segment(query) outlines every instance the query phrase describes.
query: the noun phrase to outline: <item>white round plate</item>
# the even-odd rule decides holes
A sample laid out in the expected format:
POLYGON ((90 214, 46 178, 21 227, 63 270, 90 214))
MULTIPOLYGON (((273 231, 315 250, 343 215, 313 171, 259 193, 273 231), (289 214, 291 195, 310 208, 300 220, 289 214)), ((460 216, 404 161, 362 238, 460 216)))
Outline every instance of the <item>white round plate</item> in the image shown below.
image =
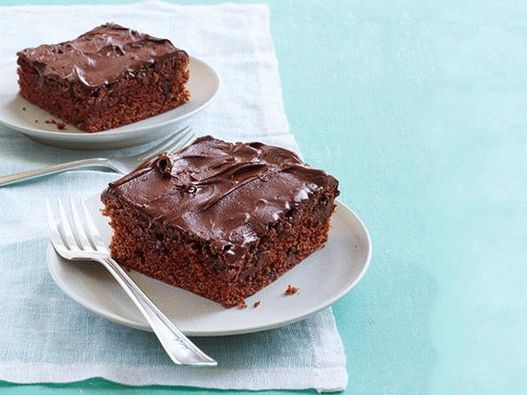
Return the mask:
POLYGON ((190 76, 188 87, 191 93, 191 101, 175 109, 153 117, 117 128, 94 133, 83 132, 70 125, 61 131, 53 124, 46 123, 46 120, 59 120, 44 110, 28 102, 18 94, 19 89, 17 80, 16 63, 12 62, 0 68, 0 123, 11 129, 18 131, 41 143, 73 149, 110 149, 128 147, 147 143, 163 137, 177 129, 177 125, 187 118, 204 109, 215 97, 219 88, 219 78, 215 71, 202 61, 190 56, 190 76))
MULTIPOLYGON (((233 308, 227 309, 216 303, 184 290, 147 277, 134 271, 129 273, 140 287, 183 332, 190 336, 221 336, 255 332, 279 327, 303 319, 333 303, 350 291, 366 272, 371 257, 371 242, 366 228, 359 218, 342 203, 338 202, 327 245, 313 254, 273 283, 246 300, 247 309, 233 308), (298 294, 286 296, 284 292, 289 284, 299 288, 298 294), (252 307, 255 301, 261 302, 257 308, 252 307)), ((139 311, 112 277, 101 265, 89 262, 85 263, 69 262, 59 257, 50 244, 48 252, 48 266, 52 276, 59 287, 74 300, 93 312, 120 324, 144 330, 151 330, 139 311)), ((109 241, 112 234, 106 219, 99 213, 102 206, 98 197, 89 199, 87 204, 104 238, 109 241)))

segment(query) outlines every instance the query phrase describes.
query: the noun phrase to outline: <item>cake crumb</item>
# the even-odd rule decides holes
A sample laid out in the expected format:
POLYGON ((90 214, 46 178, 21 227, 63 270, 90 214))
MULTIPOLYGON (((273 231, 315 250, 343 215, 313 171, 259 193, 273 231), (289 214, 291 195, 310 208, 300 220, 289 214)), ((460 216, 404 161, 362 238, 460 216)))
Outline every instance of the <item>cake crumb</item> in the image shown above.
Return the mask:
POLYGON ((37 120, 35 120, 35 123, 39 123, 39 121, 37 120))
POLYGON ((298 293, 299 290, 300 289, 289 284, 286 290, 285 289, 285 294, 288 295, 293 295, 298 293))
POLYGON ((246 309, 247 307, 247 305, 245 301, 243 300, 242 300, 238 302, 238 305, 239 309, 246 309))
POLYGON ((22 110, 25 111, 26 111, 26 107, 22 107, 22 110))
POLYGON ((44 123, 49 124, 55 124, 58 130, 64 130, 66 126, 67 125, 63 122, 57 122, 56 120, 52 119, 48 119, 44 121, 46 122, 44 123))
POLYGON ((255 302, 254 301, 253 308, 257 308, 260 304, 261 303, 259 300, 255 302))

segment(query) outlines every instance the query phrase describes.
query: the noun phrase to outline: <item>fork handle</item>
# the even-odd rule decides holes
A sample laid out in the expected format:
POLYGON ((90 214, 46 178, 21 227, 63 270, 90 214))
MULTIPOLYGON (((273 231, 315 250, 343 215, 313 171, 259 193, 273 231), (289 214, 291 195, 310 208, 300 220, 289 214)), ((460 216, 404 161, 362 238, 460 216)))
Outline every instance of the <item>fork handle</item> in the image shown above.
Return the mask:
POLYGON ((139 309, 148 322, 164 348, 173 362, 179 365, 206 366, 216 366, 217 362, 205 354, 182 333, 157 307, 143 292, 114 259, 110 258, 97 258, 114 277, 139 309))
POLYGON ((89 159, 85 159, 73 161, 33 170, 13 174, 0 177, 0 187, 15 183, 48 175, 63 172, 68 170, 97 167, 104 167, 111 168, 108 164, 108 160, 104 158, 91 158, 89 159))

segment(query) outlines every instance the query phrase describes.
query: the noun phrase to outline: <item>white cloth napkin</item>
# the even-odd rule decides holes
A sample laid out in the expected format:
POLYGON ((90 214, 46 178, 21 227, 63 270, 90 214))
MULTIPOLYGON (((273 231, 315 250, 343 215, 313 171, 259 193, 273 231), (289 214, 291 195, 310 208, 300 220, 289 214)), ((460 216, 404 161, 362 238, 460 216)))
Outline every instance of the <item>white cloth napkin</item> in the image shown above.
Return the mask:
MULTIPOLYGON (((55 286, 46 268, 47 231, 42 201, 44 195, 89 196, 100 192, 117 174, 83 171, 52 176, 45 179, 0 189, 0 335, 0 380, 22 383, 43 382, 67 382, 99 377, 129 385, 165 384, 228 389, 295 389, 314 388, 320 391, 336 391, 347 387, 347 378, 343 346, 330 308, 304 321, 279 329, 255 334, 220 338, 195 338, 196 343, 220 361, 220 367, 212 369, 192 369, 173 366, 153 334, 127 328, 102 319, 74 303, 55 286)), ((17 49, 69 39, 107 21, 115 22, 157 36, 170 38, 174 44, 211 64, 220 73, 221 90, 216 102, 205 111, 188 121, 196 130, 230 140, 258 140, 298 150, 295 141, 289 132, 282 101, 277 64, 270 33, 268 7, 261 5, 177 6, 158 1, 120 6, 22 6, 0 8, 0 62, 14 62, 17 49)), ((82 157, 88 154, 40 145, 12 131, 0 127, 0 175, 82 157)))

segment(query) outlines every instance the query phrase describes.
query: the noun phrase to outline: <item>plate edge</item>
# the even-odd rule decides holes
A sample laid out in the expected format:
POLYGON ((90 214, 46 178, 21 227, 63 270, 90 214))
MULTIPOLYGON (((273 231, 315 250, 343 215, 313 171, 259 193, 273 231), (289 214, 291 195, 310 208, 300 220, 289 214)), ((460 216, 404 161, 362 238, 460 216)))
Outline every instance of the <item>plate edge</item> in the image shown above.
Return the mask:
MULTIPOLYGON (((280 328, 306 319, 332 305, 347 295, 362 279, 368 270, 370 265, 373 248, 371 238, 368 230, 361 218, 354 211, 341 201, 337 199, 337 203, 349 212, 359 223, 366 237, 367 243, 367 255, 362 269, 359 273, 355 280, 350 283, 346 289, 336 296, 330 299, 321 306, 317 306, 313 309, 298 317, 278 323, 270 324, 266 326, 252 327, 240 330, 216 332, 183 331, 184 334, 190 337, 213 337, 230 336, 254 333, 280 328)), ((102 313, 87 306, 75 297, 65 291, 57 280, 50 266, 50 257, 52 253, 57 255, 50 241, 48 245, 47 258, 47 266, 52 278, 61 291, 78 304, 93 313, 112 322, 129 327, 149 332, 152 332, 150 326, 137 323, 112 314, 102 313)))

